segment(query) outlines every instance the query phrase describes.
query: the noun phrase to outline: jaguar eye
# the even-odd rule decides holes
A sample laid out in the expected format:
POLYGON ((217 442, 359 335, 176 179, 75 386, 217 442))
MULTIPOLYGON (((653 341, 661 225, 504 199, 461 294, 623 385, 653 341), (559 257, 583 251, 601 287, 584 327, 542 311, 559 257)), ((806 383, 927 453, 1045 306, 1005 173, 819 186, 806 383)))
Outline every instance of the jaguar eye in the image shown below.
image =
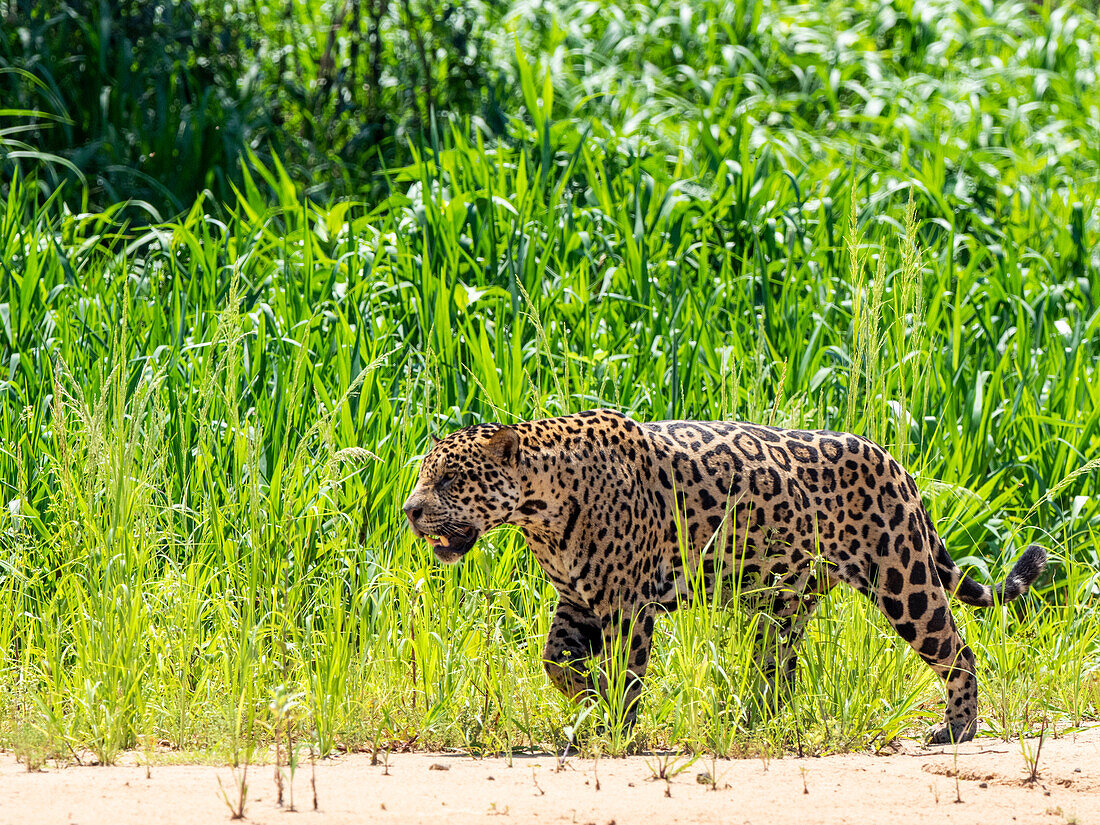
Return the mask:
POLYGON ((450 487, 454 481, 454 476, 450 475, 447 475, 442 477, 438 480, 436 485, 438 490, 445 491, 450 487))

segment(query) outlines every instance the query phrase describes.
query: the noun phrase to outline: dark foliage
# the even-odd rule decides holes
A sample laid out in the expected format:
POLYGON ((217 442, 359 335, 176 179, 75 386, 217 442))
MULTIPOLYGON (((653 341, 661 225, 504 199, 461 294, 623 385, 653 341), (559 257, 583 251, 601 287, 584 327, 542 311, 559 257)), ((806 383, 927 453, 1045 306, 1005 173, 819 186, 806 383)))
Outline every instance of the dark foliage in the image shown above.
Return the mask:
POLYGON ((0 47, 0 66, 10 70, 0 76, 0 94, 10 107, 27 112, 8 125, 3 149, 21 145, 27 150, 15 163, 35 166, 51 188, 71 177, 83 177, 92 202, 112 202, 132 198, 146 201, 161 210, 180 211, 203 189, 224 192, 243 151, 262 118, 249 51, 252 45, 242 18, 223 13, 199 12, 191 2, 163 3, 134 0, 19 0, 8 7, 0 47))
POLYGON ((35 174, 46 192, 64 183, 70 199, 99 206, 128 199, 146 201, 162 216, 185 210, 204 189, 219 199, 228 199, 250 150, 262 157, 279 154, 315 198, 371 188, 378 168, 407 160, 407 147, 446 120, 473 116, 497 133, 503 128, 499 72, 488 58, 484 33, 499 17, 500 0, 464 0, 443 4, 413 0, 343 0, 332 20, 302 19, 303 9, 290 0, 270 6, 135 0, 14 0, 0 4, 0 188, 18 171, 35 174))

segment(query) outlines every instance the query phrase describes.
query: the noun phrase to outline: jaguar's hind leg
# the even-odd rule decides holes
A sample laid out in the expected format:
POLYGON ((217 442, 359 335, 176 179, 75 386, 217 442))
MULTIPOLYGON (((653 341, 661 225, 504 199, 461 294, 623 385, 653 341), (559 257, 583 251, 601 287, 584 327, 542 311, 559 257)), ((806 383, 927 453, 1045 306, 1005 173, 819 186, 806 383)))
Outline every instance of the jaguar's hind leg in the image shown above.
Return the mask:
POLYGON ((787 703, 793 695, 796 685, 798 661, 798 646, 817 602, 814 598, 809 602, 803 601, 798 611, 790 615, 777 617, 761 611, 756 618, 757 623, 754 642, 754 663, 763 680, 762 690, 763 706, 766 713, 777 714, 787 703))
POLYGON ((754 662, 763 682, 763 711, 770 714, 778 713, 793 695, 796 682, 798 662, 798 648, 806 627, 820 600, 835 584, 835 580, 824 571, 807 562, 797 569, 788 572, 769 586, 759 586, 740 592, 741 605, 755 616, 754 662))
POLYGON ((974 737, 977 727, 977 683, 973 653, 959 634, 945 593, 934 569, 923 560, 917 559, 909 569, 887 568, 879 575, 874 594, 876 603, 898 633, 921 657, 946 684, 947 702, 944 722, 934 728, 928 740, 934 744, 967 742, 974 737))

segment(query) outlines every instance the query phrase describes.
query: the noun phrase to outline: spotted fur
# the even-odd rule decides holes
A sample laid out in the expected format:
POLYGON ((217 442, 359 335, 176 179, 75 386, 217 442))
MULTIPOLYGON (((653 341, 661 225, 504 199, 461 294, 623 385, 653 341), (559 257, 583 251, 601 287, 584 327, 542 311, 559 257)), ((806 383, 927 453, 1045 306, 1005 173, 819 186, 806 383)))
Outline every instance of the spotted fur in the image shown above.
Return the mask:
POLYGON ((946 593, 972 605, 991 605, 1019 597, 1045 569, 1046 552, 1036 544, 1027 548, 1003 584, 991 588, 966 577, 949 556, 923 505, 913 478, 883 448, 859 436, 834 432, 786 430, 744 423, 676 421, 641 423, 614 411, 600 410, 507 426, 484 424, 463 429, 438 442, 423 459, 417 485, 403 508, 416 535, 429 538, 441 562, 457 562, 484 532, 503 523, 518 525, 560 597, 542 658, 556 687, 572 696, 589 688, 585 660, 600 656, 612 640, 628 642, 632 711, 648 664, 655 615, 675 608, 701 581, 710 593, 719 579, 736 577, 744 601, 760 614, 756 657, 775 703, 791 688, 799 639, 820 597, 843 581, 873 600, 896 630, 947 685, 946 719, 930 735, 934 743, 972 739, 978 719, 974 656, 957 631, 946 593))

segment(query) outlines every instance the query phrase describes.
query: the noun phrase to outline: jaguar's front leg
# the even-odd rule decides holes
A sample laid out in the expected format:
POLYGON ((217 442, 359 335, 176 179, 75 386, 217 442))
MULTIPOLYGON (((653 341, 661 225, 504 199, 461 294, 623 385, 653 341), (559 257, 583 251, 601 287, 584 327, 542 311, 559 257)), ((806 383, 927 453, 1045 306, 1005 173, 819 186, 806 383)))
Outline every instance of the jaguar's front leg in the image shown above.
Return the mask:
POLYGON ((589 676, 588 661, 603 654, 604 634, 601 622, 591 611, 565 596, 561 596, 551 624, 543 654, 543 664, 552 683, 566 696, 573 698, 594 687, 589 676))

